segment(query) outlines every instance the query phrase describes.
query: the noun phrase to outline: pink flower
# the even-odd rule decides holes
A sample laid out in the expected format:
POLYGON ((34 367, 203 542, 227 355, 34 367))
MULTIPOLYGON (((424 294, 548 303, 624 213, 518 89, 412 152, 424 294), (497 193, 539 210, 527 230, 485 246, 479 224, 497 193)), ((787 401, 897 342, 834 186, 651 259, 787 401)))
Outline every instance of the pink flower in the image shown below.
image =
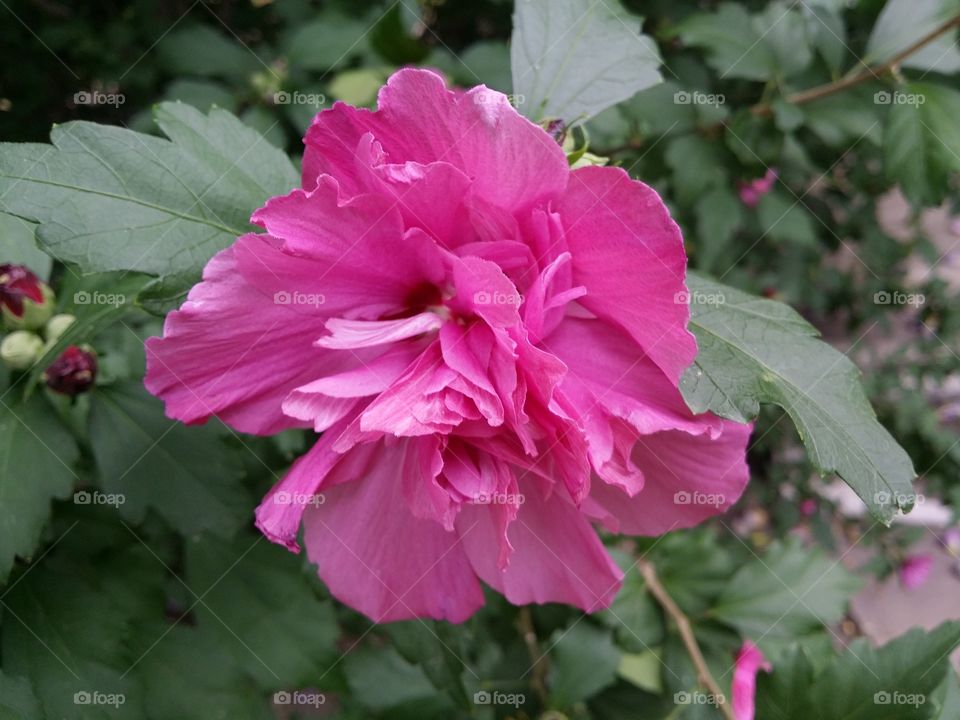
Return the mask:
POLYGON ((256 524, 272 540, 299 552, 298 528, 309 558, 335 596, 378 622, 423 616, 462 622, 483 604, 480 579, 517 604, 559 602, 594 611, 611 603, 623 575, 608 555, 591 523, 632 534, 656 534, 697 523, 734 503, 749 477, 744 452, 751 427, 689 412, 677 388, 679 377, 697 353, 685 297, 685 255, 679 230, 656 193, 619 169, 592 167, 571 171, 561 147, 544 131, 515 112, 505 96, 481 86, 465 92, 448 91, 438 74, 401 69, 380 92, 377 112, 338 104, 317 116, 305 139, 302 188, 272 199, 252 217, 267 233, 245 235, 212 259, 181 309, 168 315, 162 337, 148 340, 148 389, 165 400, 169 416, 195 424, 215 415, 241 432, 265 434, 306 426, 322 435, 260 504, 256 524))
POLYGON ((760 669, 770 672, 772 668, 758 647, 749 640, 744 642, 736 657, 731 690, 731 701, 733 714, 736 720, 753 720, 755 713, 756 675, 760 669))
POLYGON ((907 590, 913 590, 918 588, 924 584, 928 579, 933 567, 934 559, 931 554, 918 554, 905 556, 898 570, 898 574, 901 585, 907 590))
POLYGON ((778 176, 777 169, 771 168, 761 177, 745 182, 741 182, 739 186, 739 195, 742 202, 749 207, 755 207, 763 196, 770 192, 774 185, 778 176))

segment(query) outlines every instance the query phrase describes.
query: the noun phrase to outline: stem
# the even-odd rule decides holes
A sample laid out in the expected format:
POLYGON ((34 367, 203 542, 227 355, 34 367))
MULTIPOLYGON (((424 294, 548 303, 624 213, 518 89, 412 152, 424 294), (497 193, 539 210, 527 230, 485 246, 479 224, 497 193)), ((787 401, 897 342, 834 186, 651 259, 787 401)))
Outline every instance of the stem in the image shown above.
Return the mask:
MULTIPOLYGON (((864 69, 852 75, 848 75, 835 81, 795 93, 789 94, 784 98, 787 103, 798 105, 803 104, 832 95, 888 73, 895 72, 904 60, 954 28, 960 26, 960 14, 943 23, 887 61, 864 69)), ((772 106, 767 103, 760 103, 751 108, 752 114, 765 116, 772 113, 772 106)))
POLYGON ((519 609, 518 623, 522 638, 527 648, 532 664, 531 686, 537 694, 543 708, 547 707, 549 698, 546 681, 546 677, 548 670, 548 663, 546 655, 541 652, 529 606, 524 606, 519 609))
MULTIPOLYGON (((653 564, 646 560, 639 560, 638 567, 650 592, 667 613, 676 623, 684 645, 697 671, 698 681, 702 687, 716 698, 725 697, 707 665, 695 637, 689 620, 667 591, 658 578, 653 564)), ((727 720, 735 720, 731 707, 726 701, 716 705, 727 720)))

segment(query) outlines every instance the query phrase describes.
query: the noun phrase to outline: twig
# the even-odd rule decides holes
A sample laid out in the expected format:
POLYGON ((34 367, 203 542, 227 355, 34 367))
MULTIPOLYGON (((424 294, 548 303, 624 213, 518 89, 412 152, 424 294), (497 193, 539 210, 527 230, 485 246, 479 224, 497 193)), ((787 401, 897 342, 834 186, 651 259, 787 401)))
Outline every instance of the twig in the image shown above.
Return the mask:
POLYGON ((650 561, 641 559, 638 563, 638 567, 646 583, 648 589, 665 611, 676 623, 684 645, 695 667, 700 685, 718 701, 717 706, 727 720, 735 720, 732 710, 714 677, 712 676, 697 642, 688 618, 671 597, 657 576, 654 566, 650 561), (724 702, 719 702, 719 698, 724 698, 724 702))
MULTIPOLYGON (((952 29, 960 26, 960 14, 943 23, 885 62, 864 69, 859 72, 810 89, 786 95, 784 99, 787 103, 797 105, 808 103, 837 93, 890 72, 895 72, 904 60, 952 29)), ((766 116, 772 114, 772 106, 768 103, 761 103, 751 107, 751 112, 756 115, 766 116)))
POLYGON ((546 677, 548 670, 548 660, 546 654, 542 653, 539 644, 529 606, 524 606, 519 609, 518 623, 519 629, 532 663, 532 671, 530 684, 538 696, 544 709, 547 707, 549 698, 546 681, 546 677))

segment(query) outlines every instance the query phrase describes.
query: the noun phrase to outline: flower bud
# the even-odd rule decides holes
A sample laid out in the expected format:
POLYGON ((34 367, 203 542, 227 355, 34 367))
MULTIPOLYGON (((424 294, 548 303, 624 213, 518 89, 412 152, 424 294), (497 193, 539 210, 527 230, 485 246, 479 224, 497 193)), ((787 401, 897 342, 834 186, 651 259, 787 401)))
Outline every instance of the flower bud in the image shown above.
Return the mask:
POLYGON ((44 335, 48 343, 55 343, 66 330, 75 322, 76 318, 70 314, 57 314, 50 318, 44 329, 44 335))
POLYGON ((43 340, 37 335, 27 330, 19 330, 9 333, 0 344, 0 359, 10 368, 16 370, 25 370, 35 363, 43 353, 43 340))
POLYGON ((55 297, 50 287, 25 266, 13 264, 1 264, 0 269, 0 308, 5 326, 9 329, 38 329, 44 325, 53 313, 55 297))
POLYGON ((48 387, 55 392, 70 396, 75 396, 88 390, 94 383, 97 372, 97 363, 96 356, 91 348, 72 345, 66 348, 63 352, 47 369, 44 373, 44 379, 48 387))

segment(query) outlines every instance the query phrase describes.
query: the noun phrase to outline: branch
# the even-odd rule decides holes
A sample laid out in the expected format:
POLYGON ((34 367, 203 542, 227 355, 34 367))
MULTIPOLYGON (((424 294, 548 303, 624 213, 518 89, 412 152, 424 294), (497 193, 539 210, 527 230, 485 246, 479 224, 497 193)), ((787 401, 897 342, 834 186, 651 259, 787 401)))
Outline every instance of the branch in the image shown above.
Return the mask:
POLYGON ((658 578, 653 563, 641 559, 638 563, 638 567, 644 579, 649 590, 665 611, 676 623, 684 645, 696 669, 700 685, 717 699, 723 697, 725 702, 718 702, 718 708, 727 720, 735 720, 732 710, 718 684, 712 675, 707 665, 694 635, 688 618, 675 602, 658 578))
POLYGON ((532 667, 531 686, 537 694, 544 709, 548 706, 549 697, 546 684, 546 676, 548 671, 547 656, 541 652, 532 618, 532 614, 529 606, 524 606, 519 609, 518 624, 521 635, 533 664, 532 667))
MULTIPOLYGON (((837 93, 893 71, 906 59, 952 29, 960 26, 960 14, 945 22, 885 62, 866 68, 855 74, 844 77, 838 80, 795 93, 789 94, 784 98, 787 103, 797 105, 808 103, 837 93)), ((751 107, 751 112, 756 115, 766 116, 772 114, 772 106, 767 103, 761 103, 751 107)))

